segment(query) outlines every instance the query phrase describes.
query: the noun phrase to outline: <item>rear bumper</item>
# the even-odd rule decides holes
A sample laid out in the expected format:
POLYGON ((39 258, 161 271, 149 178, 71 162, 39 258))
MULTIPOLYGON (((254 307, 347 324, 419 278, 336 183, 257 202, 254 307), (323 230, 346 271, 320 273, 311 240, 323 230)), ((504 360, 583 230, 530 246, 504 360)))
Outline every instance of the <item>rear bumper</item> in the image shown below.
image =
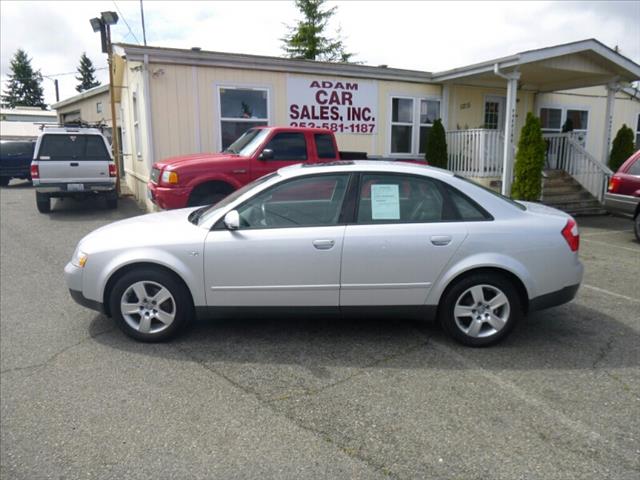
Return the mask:
POLYGON ((0 171, 0 177, 19 178, 30 178, 30 164, 25 167, 3 167, 0 171))
POLYGON ((67 195, 80 194, 90 192, 107 192, 115 190, 116 185, 115 182, 80 182, 82 181, 63 183, 43 183, 42 181, 34 179, 33 184, 37 192, 42 193, 49 193, 67 195), (83 190, 78 190, 70 191, 68 185, 71 184, 75 184, 77 183, 83 185, 83 190))
POLYGON ((540 310, 564 304, 570 302, 575 296, 581 284, 574 285, 568 286, 557 291, 542 295, 538 297, 531 299, 529 303, 529 311, 533 311, 540 310))
POLYGON ((640 198, 629 195, 625 195, 610 193, 606 192, 604 196, 604 208, 611 213, 625 215, 633 216, 640 202, 640 198))
POLYGON ((147 185, 148 197, 153 203, 164 209, 173 209, 186 208, 191 190, 190 188, 168 187, 162 187, 150 182, 147 185))

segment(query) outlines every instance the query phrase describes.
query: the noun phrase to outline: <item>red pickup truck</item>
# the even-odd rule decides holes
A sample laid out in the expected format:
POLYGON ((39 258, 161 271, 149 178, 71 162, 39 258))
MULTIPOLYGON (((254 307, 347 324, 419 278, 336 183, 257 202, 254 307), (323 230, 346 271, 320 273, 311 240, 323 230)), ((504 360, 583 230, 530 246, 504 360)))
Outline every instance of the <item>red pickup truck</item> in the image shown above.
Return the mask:
MULTIPOLYGON (((253 180, 283 167, 298 163, 318 163, 342 160, 367 159, 366 153, 339 151, 332 131, 324 129, 292 127, 259 127, 248 130, 224 151, 217 154, 205 153, 179 156, 156 162, 153 166, 148 187, 148 192, 152 201, 163 209, 171 209, 215 203, 230 193, 253 180)), ((427 163, 423 159, 419 163, 427 163)))

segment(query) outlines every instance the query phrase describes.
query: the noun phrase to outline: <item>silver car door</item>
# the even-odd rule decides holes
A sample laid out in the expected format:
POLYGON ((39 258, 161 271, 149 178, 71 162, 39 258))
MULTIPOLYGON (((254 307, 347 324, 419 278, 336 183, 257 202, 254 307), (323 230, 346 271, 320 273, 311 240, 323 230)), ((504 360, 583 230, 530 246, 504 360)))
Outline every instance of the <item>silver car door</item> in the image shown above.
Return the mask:
POLYGON ((338 223, 350 176, 346 174, 304 176, 282 182, 262 192, 237 208, 242 225, 237 231, 216 227, 207 235, 204 260, 207 303, 211 306, 338 306, 340 266, 345 226, 338 223))
POLYGON ((359 190, 356 223, 346 227, 342 258, 340 306, 369 305, 424 305, 430 287, 434 284, 448 262, 467 236, 467 228, 464 223, 448 221, 443 192, 435 182, 425 177, 384 174, 363 174, 359 190))

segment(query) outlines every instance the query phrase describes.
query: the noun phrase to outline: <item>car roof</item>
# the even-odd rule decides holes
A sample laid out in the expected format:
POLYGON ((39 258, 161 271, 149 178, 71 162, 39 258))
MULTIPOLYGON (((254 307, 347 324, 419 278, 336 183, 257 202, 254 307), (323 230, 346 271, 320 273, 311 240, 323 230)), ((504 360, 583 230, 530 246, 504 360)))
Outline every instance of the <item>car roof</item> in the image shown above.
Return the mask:
POLYGON ((77 127, 45 127, 42 132, 44 134, 64 134, 97 135, 102 135, 102 133, 99 129, 95 128, 77 127))
POLYGON ((356 161, 338 161, 322 163, 300 164, 284 167, 278 170, 278 174, 282 177, 292 177, 318 173, 367 172, 394 173, 403 173, 429 176, 439 178, 451 178, 454 174, 450 171, 430 166, 399 161, 384 161, 358 160, 356 161))

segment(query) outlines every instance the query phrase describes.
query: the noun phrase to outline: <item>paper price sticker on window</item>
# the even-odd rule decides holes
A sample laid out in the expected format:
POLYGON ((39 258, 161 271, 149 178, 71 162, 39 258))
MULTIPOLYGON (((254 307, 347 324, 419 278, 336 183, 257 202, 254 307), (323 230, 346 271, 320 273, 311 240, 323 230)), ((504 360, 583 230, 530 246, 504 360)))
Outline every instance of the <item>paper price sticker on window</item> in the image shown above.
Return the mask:
POLYGON ((399 186, 396 184, 377 184, 371 186, 371 198, 372 220, 400 220, 400 207, 399 186))

